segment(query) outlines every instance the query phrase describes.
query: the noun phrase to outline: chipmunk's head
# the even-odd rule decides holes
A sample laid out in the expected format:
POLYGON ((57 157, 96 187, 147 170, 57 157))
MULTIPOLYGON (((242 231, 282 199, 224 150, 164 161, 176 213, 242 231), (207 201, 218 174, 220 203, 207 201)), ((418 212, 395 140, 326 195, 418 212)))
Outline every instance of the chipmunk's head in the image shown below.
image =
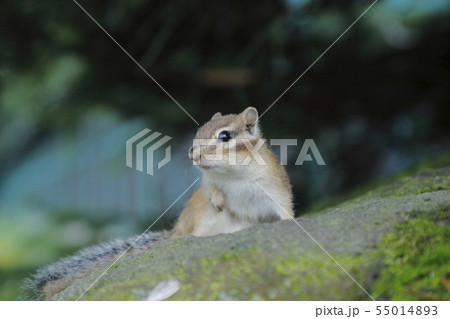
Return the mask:
POLYGON ((242 113, 238 114, 223 115, 219 113, 214 114, 209 122, 205 123, 198 131, 189 152, 189 157, 201 170, 228 171, 230 166, 240 166, 247 156, 250 151, 261 139, 261 135, 258 125, 258 111, 253 107, 248 107, 242 113))

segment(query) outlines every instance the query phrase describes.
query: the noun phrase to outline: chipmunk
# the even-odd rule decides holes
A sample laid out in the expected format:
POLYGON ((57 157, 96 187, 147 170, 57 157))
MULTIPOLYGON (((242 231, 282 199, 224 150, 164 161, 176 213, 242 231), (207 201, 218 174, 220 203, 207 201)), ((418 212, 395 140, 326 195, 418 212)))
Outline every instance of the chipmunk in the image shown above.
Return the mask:
POLYGON ((237 231, 264 222, 270 222, 293 217, 292 194, 290 182, 284 167, 280 165, 277 158, 262 138, 258 123, 258 111, 250 106, 241 113, 222 116, 221 113, 214 114, 210 121, 201 127, 196 134, 193 145, 189 151, 189 157, 202 172, 202 186, 192 196, 178 219, 172 232, 172 236, 207 236, 237 231))
POLYGON ((221 233, 231 233, 257 224, 291 218, 294 216, 292 204, 292 190, 287 173, 261 135, 258 122, 258 113, 255 108, 249 107, 239 114, 223 115, 217 113, 198 130, 193 145, 189 151, 189 157, 202 173, 202 185, 190 198, 172 230, 168 232, 151 232, 125 240, 116 240, 108 243, 86 248, 74 255, 63 259, 39 270, 25 282, 25 288, 33 294, 27 299, 50 299, 68 286, 74 280, 106 267, 125 252, 132 253, 148 249, 158 241, 184 236, 209 236, 221 233))

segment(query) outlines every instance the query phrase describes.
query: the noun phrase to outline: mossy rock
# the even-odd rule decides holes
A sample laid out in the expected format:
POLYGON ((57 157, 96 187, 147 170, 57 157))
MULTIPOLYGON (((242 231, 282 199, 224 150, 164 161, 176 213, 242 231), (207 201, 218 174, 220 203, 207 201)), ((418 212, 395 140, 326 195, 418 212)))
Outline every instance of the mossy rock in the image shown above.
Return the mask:
MULTIPOLYGON (((424 170, 317 213, 304 216, 300 218, 262 225, 234 233, 201 238, 189 237, 161 242, 150 249, 134 255, 125 255, 83 294, 81 300, 145 300, 151 291, 161 282, 174 279, 180 281, 180 289, 168 300, 370 300, 371 296, 378 300, 437 300, 450 298, 449 292, 445 286, 450 278, 450 232, 448 226, 450 218, 450 167, 437 169, 424 170)), ((104 269, 76 281, 56 296, 55 300, 75 300, 103 273, 104 269)))

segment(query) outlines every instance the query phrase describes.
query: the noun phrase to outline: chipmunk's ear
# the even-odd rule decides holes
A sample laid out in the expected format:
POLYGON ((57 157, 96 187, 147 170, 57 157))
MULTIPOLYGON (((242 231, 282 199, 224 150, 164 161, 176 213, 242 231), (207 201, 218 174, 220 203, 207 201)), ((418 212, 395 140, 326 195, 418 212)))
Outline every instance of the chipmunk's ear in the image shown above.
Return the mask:
POLYGON ((211 119, 212 120, 218 119, 218 118, 222 117, 222 114, 219 112, 218 112, 214 114, 211 119))
POLYGON ((245 124, 246 130, 247 131, 253 135, 255 135, 259 133, 258 128, 258 113, 255 107, 248 107, 241 113, 241 117, 243 118, 245 124))

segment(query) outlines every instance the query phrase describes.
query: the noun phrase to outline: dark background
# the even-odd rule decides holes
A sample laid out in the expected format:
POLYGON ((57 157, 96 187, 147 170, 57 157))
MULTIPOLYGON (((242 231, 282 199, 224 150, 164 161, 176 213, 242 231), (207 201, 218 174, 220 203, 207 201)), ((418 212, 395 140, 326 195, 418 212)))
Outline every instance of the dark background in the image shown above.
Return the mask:
MULTIPOLYGON (((143 231, 190 183, 195 175, 186 156, 189 139, 195 135, 197 125, 71 0, 23 1, 1 0, 0 18, 0 237, 2 244, 0 255, 0 299, 16 299, 20 280, 32 270, 90 243, 143 231), (172 148, 175 165, 155 174, 153 182, 141 181, 143 174, 124 167, 125 140, 145 127, 173 137, 172 148), (114 138, 107 144, 102 141, 127 123, 133 123, 120 138, 114 138), (161 192, 147 206, 139 202, 155 193, 158 188, 161 192), (106 158, 118 144, 121 153, 106 158), (128 195, 114 204, 116 193, 128 195), (62 149, 65 156, 48 158, 62 149), (92 160, 93 166, 86 168, 83 163, 92 160), (124 187, 113 190, 116 184, 124 187)), ((360 185, 393 175, 419 162, 446 152, 450 144, 449 72, 450 34, 449 6, 447 1, 380 0, 261 118, 265 138, 296 138, 301 145, 289 149, 288 171, 294 188, 296 210, 299 215, 313 204, 341 194, 360 185), (305 138, 313 138, 327 165, 322 167, 308 161, 301 166, 293 165, 305 138)), ((238 113, 251 104, 262 112, 325 51, 372 2, 368 1, 319 1, 297 0, 273 1, 225 1, 79 0, 82 6, 200 123, 206 122, 215 112, 238 113)), ((183 198, 172 213, 154 228, 168 228, 187 198, 183 198)))

